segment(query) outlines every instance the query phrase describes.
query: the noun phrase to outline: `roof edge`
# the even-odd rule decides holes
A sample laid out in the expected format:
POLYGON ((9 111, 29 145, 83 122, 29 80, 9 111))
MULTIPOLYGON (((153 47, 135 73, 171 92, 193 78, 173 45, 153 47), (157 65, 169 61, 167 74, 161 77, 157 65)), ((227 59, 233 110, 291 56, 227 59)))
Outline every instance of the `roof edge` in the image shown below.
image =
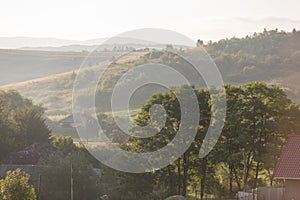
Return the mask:
POLYGON ((277 180, 300 180, 300 176, 299 178, 285 177, 275 177, 272 179, 277 180))

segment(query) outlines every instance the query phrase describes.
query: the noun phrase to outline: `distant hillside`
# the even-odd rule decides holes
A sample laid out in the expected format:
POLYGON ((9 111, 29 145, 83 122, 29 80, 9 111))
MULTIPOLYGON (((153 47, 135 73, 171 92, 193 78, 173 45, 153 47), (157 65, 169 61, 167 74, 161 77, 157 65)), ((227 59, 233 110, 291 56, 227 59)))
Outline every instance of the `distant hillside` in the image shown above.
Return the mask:
MULTIPOLYGON (((36 103, 43 103, 47 110, 46 112, 49 116, 61 118, 71 113, 72 92, 74 79, 75 79, 78 67, 76 70, 64 73, 52 75, 46 77, 34 79, 27 81, 16 83, 8 84, 0 87, 0 88, 5 90, 12 89, 17 90, 25 97, 32 99, 36 103)), ((95 75, 94 71, 101 71, 107 66, 107 62, 103 62, 89 67, 84 68, 83 73, 87 81, 95 75)), ((120 66, 121 65, 129 61, 133 61, 140 58, 142 56, 147 52, 135 52, 121 58, 118 62, 120 66)), ((82 90, 81 93, 82 96, 89 96, 89 91, 82 90)), ((113 71, 107 71, 112 75, 117 72, 113 71)))
POLYGON ((90 51, 125 51, 143 48, 164 48, 166 44, 162 43, 162 44, 151 41, 149 41, 138 39, 123 37, 114 37, 110 39, 109 38, 105 39, 97 39, 85 41, 78 41, 73 43, 69 45, 57 46, 26 46, 19 49, 26 50, 49 51, 69 51, 73 52, 90 51))
POLYGON ((148 48, 157 48, 161 49, 165 47, 166 46, 165 44, 161 44, 145 43, 146 44, 138 43, 126 43, 122 44, 118 43, 114 43, 114 44, 91 45, 72 45, 56 47, 24 47, 20 49, 25 50, 44 51, 53 51, 60 52, 58 51, 67 52, 76 52, 89 51, 87 52, 96 51, 106 51, 104 52, 111 51, 130 51, 135 49, 148 48))
POLYGON ((79 41, 81 40, 69 40, 54 38, 45 38, 23 37, 0 37, 0 49, 12 49, 35 50, 42 50, 46 51, 50 50, 57 51, 64 51, 60 49, 63 49, 69 46, 71 50, 72 45, 73 46, 95 46, 100 45, 105 42, 110 45, 115 44, 141 44, 154 45, 158 44, 158 43, 151 41, 147 41, 139 39, 130 38, 124 37, 114 37, 112 41, 111 42, 107 42, 108 38, 101 38, 79 41))
POLYGON ((25 37, 0 37, 0 48, 3 49, 18 49, 24 47, 57 47, 71 45, 77 44, 78 45, 95 45, 100 44, 106 40, 108 39, 106 38, 102 38, 87 40, 83 41, 75 40, 70 40, 55 38, 45 38, 25 37))
MULTIPOLYGON (((300 104, 300 31, 295 31, 290 33, 282 32, 276 30, 266 31, 242 38, 235 38, 220 40, 219 42, 206 44, 204 47, 209 53, 214 60, 222 74, 225 83, 231 83, 237 85, 252 81, 264 81, 270 84, 276 84, 284 88, 287 93, 296 103, 300 104)), ((34 101, 44 103, 48 109, 47 114, 53 116, 65 115, 71 112, 71 99, 73 72, 69 72, 64 74, 53 76, 47 78, 25 82, 25 83, 12 84, 4 87, 6 89, 17 89, 25 96, 34 99, 34 101)), ((98 93, 107 92, 110 87, 121 75, 120 69, 145 63, 149 63, 176 64, 180 69, 185 69, 186 63, 179 60, 175 55, 164 51, 136 52, 131 57, 123 58, 123 62, 119 61, 119 71, 113 71, 109 72, 109 79, 105 82, 108 86, 104 92, 99 86, 98 93)), ((199 57, 199 48, 186 50, 186 56, 196 59, 199 57)), ((87 69, 87 77, 93 76, 92 70, 101 70, 101 64, 87 69)), ((82 96, 81 101, 85 101, 89 97, 85 91, 82 91, 82 96)), ((106 107, 101 102, 96 105, 106 107)))
MULTIPOLYGON (((10 83, 26 81, 29 80, 48 76, 67 72, 75 70, 79 68, 85 58, 89 54, 86 52, 57 52, 35 51, 11 50, 0 50, 0 85, 10 84, 10 83)), ((89 59, 89 63, 86 63, 86 67, 94 65, 111 59, 115 56, 120 54, 117 52, 104 52, 97 54, 98 53, 93 54, 93 57, 89 59)))

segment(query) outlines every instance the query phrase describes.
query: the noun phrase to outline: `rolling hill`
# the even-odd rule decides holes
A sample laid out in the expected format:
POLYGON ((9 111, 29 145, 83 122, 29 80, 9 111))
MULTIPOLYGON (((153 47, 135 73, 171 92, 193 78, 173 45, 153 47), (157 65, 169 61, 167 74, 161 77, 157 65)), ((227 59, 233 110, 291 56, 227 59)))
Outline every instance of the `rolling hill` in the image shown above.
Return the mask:
MULTIPOLYGON (((32 99, 36 103, 42 103, 47 109, 46 113, 52 118, 59 119, 71 113, 71 105, 72 97, 73 83, 77 73, 78 67, 76 68, 72 68, 73 70, 67 72, 34 79, 26 81, 22 81, 17 83, 13 83, 0 86, 1 89, 8 90, 12 89, 18 91, 25 97, 32 99)), ((106 67, 109 62, 104 61, 95 65, 83 68, 82 73, 86 74, 87 78, 93 75, 95 71, 102 71, 106 67)), ((131 62, 143 56, 147 52, 135 52, 122 57, 117 63, 121 65, 130 61, 131 62)), ((89 91, 83 90, 81 96, 88 96, 89 91)), ((113 68, 108 74, 114 74, 116 73, 113 68)))
MULTIPOLYGON (((292 100, 300 105, 300 31, 295 31, 288 33, 275 30, 266 31, 242 38, 234 38, 221 40, 218 42, 205 44, 204 47, 214 60, 222 74, 225 83, 230 83, 236 85, 254 81, 263 81, 269 84, 275 84, 283 88, 292 100)), ((85 53, 48 52, 20 51, 20 55, 16 52, 10 52, 11 58, 10 62, 15 63, 19 61, 11 55, 23 56, 27 53, 31 54, 30 58, 36 62, 23 62, 17 63, 21 68, 22 64, 32 68, 41 69, 43 78, 31 80, 25 82, 3 85, 12 79, 21 81, 24 76, 29 77, 25 70, 24 74, 18 72, 15 79, 12 72, 17 69, 9 68, 4 72, 7 76, 1 75, 2 89, 15 89, 21 92, 24 96, 32 99, 37 103, 43 103, 48 109, 47 114, 53 118, 58 118, 66 115, 71 112, 71 96, 75 70, 85 53), (63 64, 71 68, 63 68, 65 71, 60 71, 63 64), (40 63, 51 63, 48 68, 40 63), (63 63, 59 62, 62 57, 65 62, 63 63), (52 75, 47 77, 44 68, 47 73, 52 75), (49 55, 53 56, 48 60, 49 55), (65 72, 61 74, 57 73, 65 72)), ((166 57, 170 58, 168 51, 137 52, 118 61, 119 71, 113 70, 109 72, 111 80, 107 80, 108 82, 116 79, 120 77, 121 69, 138 64, 156 62, 166 64, 166 57)), ((91 63, 91 67, 86 68, 88 76, 93 76, 93 70, 102 70, 106 62, 101 62, 95 58, 95 63, 91 63)), ((187 56, 198 58, 198 48, 187 50, 187 56)), ((87 91, 82 91, 82 101, 88 98, 87 91)), ((184 69, 186 63, 176 62, 178 66, 184 69)), ((118 52, 107 52, 106 59, 112 58, 112 53, 118 52)), ((5 66, 0 58, 0 66, 5 66)), ((7 52, 3 50, 2 55, 7 52)))
MULTIPOLYGON (((0 85, 3 85, 12 83, 25 81, 29 80, 72 71, 78 69, 86 57, 90 53, 86 52, 60 52, 38 51, 12 50, 0 50, 0 85)), ((121 54, 117 52, 102 52, 98 54, 96 52, 89 60, 85 67, 91 66, 111 59, 115 56, 121 54)))

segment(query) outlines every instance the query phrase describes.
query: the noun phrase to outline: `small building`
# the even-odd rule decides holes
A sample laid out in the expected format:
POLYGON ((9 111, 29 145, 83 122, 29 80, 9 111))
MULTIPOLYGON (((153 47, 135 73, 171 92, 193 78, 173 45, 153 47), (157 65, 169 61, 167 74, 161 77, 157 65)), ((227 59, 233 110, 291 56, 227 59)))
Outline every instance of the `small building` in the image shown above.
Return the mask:
POLYGON ((82 124, 81 118, 80 114, 75 114, 77 113, 70 115, 63 119, 59 121, 60 126, 63 127, 74 127, 72 128, 80 127, 82 124))
POLYGON ((274 175, 273 175, 275 180, 283 180, 284 184, 283 199, 286 200, 299 200, 300 198, 300 136, 298 135, 292 135, 290 136, 289 136, 283 149, 280 158, 277 163, 274 171, 274 175))
POLYGON ((35 143, 22 150, 17 152, 13 152, 9 154, 4 158, 0 161, 0 165, 31 165, 43 164, 47 163, 50 157, 56 153, 57 149, 50 144, 48 143, 35 143))

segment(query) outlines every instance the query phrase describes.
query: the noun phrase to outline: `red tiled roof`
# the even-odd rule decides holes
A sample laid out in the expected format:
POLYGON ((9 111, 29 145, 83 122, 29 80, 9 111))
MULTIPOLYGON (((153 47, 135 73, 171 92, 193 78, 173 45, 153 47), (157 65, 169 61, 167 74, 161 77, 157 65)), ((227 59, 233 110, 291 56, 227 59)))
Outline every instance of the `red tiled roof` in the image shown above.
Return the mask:
POLYGON ((291 135, 293 136, 289 136, 286 142, 285 146, 282 151, 280 158, 277 163, 274 172, 274 178, 277 179, 300 179, 300 136, 296 135, 291 135))

